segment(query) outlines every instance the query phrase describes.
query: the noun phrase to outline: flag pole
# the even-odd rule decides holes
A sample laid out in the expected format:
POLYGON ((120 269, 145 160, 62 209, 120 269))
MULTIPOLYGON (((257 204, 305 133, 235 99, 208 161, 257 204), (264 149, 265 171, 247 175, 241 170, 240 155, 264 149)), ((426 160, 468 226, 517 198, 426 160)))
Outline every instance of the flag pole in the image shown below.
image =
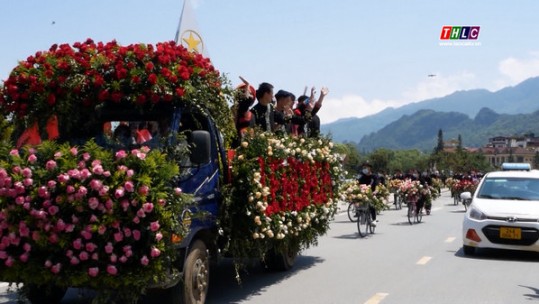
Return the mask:
POLYGON ((178 44, 180 36, 180 29, 182 22, 183 15, 185 10, 186 2, 190 0, 184 0, 182 10, 180 16, 178 25, 177 30, 175 36, 175 43, 178 44))

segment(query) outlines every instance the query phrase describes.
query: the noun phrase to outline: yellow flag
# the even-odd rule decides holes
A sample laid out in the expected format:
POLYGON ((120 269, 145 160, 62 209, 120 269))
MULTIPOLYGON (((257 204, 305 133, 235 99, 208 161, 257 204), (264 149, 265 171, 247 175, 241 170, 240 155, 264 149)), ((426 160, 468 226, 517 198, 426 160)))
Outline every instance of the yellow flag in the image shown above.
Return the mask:
POLYGON ((184 0, 184 3, 178 27, 175 38, 175 42, 185 47, 190 51, 198 52, 208 58, 208 56, 204 41, 198 27, 190 0, 184 0))

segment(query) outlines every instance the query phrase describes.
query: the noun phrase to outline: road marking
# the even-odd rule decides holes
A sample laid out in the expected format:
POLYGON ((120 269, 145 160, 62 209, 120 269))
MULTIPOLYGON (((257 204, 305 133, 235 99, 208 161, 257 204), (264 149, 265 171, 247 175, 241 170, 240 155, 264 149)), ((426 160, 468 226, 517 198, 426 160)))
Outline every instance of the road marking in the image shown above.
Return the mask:
POLYGON ((377 293, 373 296, 367 301, 363 304, 377 304, 381 302, 388 294, 389 293, 377 293))
POLYGON ((425 256, 423 257, 415 264, 420 265, 424 265, 428 263, 432 258, 432 257, 425 256))
POLYGON ((453 242, 456 238, 457 237, 448 237, 445 241, 445 243, 449 243, 453 242))

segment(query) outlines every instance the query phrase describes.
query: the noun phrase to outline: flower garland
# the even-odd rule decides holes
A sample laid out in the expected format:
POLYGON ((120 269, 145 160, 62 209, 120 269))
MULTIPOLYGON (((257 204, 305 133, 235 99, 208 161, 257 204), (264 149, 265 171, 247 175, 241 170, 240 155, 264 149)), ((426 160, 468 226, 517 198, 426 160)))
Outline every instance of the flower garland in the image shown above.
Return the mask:
POLYGON ((192 52, 173 42, 159 43, 155 45, 141 43, 122 46, 115 41, 104 43, 89 39, 82 43, 54 45, 47 51, 37 53, 20 62, 13 70, 0 89, 0 108, 5 115, 12 114, 15 124, 27 128, 37 122, 43 135, 48 119, 56 115, 64 138, 71 138, 91 123, 95 109, 106 102, 119 103, 126 103, 136 108, 151 107, 158 103, 177 105, 182 103, 206 109, 213 117, 226 140, 230 140, 235 133, 231 114, 226 100, 229 90, 221 87, 226 81, 213 66, 208 58, 192 52))
POLYGON ((324 234, 329 228, 329 222, 337 210, 337 199, 339 195, 338 176, 343 172, 338 155, 332 151, 333 144, 327 139, 279 138, 267 133, 258 133, 244 139, 236 153, 232 162, 233 183, 225 190, 225 200, 219 221, 221 227, 230 237, 228 250, 235 258, 254 257, 263 258, 270 248, 288 248, 297 252, 317 242, 317 237, 324 234))
POLYGON ((139 296, 148 283, 159 279, 168 263, 175 256, 170 241, 172 233, 182 236, 187 234, 186 228, 178 224, 176 217, 188 200, 179 188, 173 189, 170 181, 178 172, 178 166, 166 160, 164 154, 143 148, 128 152, 120 151, 114 155, 91 142, 79 148, 47 142, 35 148, 27 148, 20 152, 3 146, 0 150, 0 275, 2 281, 41 285, 51 283, 59 287, 82 286, 103 290, 116 290, 125 296, 139 296))

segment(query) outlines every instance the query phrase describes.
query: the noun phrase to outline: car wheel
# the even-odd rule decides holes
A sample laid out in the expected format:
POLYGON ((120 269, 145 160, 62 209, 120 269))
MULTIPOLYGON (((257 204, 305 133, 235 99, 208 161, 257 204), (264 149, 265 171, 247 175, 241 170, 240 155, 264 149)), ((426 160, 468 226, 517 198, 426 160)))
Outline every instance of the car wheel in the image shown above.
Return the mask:
POLYGON ((465 255, 473 255, 475 252, 475 247, 464 245, 463 246, 463 251, 465 255))

